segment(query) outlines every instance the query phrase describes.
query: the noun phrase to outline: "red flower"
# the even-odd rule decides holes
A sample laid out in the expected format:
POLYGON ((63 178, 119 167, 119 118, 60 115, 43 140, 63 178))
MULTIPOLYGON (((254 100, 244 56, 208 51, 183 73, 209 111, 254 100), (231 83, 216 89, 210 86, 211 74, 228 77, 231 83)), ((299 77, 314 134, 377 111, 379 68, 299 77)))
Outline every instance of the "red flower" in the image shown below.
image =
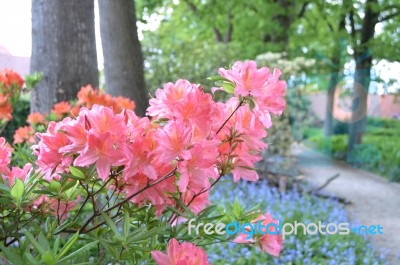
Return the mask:
POLYGON ((6 68, 1 71, 0 72, 0 83, 7 87, 14 85, 17 85, 18 87, 22 87, 24 83, 24 81, 19 74, 14 71, 6 68))

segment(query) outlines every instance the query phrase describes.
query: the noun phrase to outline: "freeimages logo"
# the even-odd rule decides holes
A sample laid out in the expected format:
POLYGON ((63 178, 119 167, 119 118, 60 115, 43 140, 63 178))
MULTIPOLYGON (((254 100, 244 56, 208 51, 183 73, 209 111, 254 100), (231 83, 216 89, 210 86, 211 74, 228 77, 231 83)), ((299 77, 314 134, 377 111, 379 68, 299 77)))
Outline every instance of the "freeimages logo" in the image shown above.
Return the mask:
POLYGON ((358 234, 383 235, 383 228, 380 224, 368 226, 363 225, 351 227, 349 223, 332 223, 324 224, 320 221, 317 223, 311 223, 305 224, 301 222, 288 223, 278 222, 278 224, 272 222, 267 224, 263 223, 260 221, 252 223, 244 223, 242 224, 236 221, 227 224, 221 223, 214 224, 212 223, 204 223, 192 224, 196 219, 191 219, 188 224, 188 232, 190 236, 194 229, 197 236, 201 228, 205 234, 210 235, 215 233, 219 235, 225 235, 223 234, 233 235, 238 234, 236 235, 245 234, 247 239, 250 239, 256 235, 263 235, 268 234, 275 235, 280 234, 284 240, 287 235, 296 235, 300 233, 305 234, 314 235, 318 233, 324 235, 331 235, 335 234, 344 235, 348 235, 351 231, 358 234))

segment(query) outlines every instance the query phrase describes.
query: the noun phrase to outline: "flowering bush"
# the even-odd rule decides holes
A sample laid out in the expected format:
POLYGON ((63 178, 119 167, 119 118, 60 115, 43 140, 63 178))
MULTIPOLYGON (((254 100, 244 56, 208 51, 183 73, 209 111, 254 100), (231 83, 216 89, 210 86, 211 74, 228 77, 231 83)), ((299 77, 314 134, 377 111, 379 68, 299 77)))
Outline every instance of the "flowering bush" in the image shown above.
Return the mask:
MULTIPOLYGON (((135 116, 133 102, 122 98, 113 99, 90 87, 83 88, 79 94, 75 111, 70 104, 65 102, 57 104, 52 111, 60 121, 49 121, 45 131, 35 134, 38 141, 32 148, 35 161, 22 167, 10 167, 11 148, 2 138, 0 144, 0 168, 4 184, 0 185, 0 199, 3 216, 1 240, 3 255, 15 264, 25 264, 27 260, 55 264, 71 261, 91 261, 95 263, 124 262, 139 264, 153 258, 157 264, 207 264, 207 256, 198 243, 233 241, 258 245, 262 251, 277 256, 282 248, 282 240, 275 237, 260 236, 249 242, 243 240, 212 234, 191 235, 187 233, 186 220, 194 218, 198 221, 228 221, 227 216, 234 216, 242 221, 260 220, 274 221, 269 214, 262 215, 254 209, 238 211, 238 206, 225 210, 210 206, 208 191, 230 172, 235 182, 241 179, 256 181, 259 177, 253 169, 255 163, 261 159, 260 152, 268 146, 261 140, 268 135, 265 129, 272 127, 271 114, 280 115, 285 107, 285 96, 286 82, 279 80, 280 72, 276 68, 271 74, 266 67, 258 69, 254 61, 235 63, 231 69, 219 69, 220 76, 211 78, 221 85, 212 91, 222 90, 233 95, 227 102, 217 102, 198 85, 182 80, 164 85, 164 89, 158 89, 150 102, 146 117, 135 116), (161 252, 168 245, 166 255, 161 252)), ((28 122, 33 125, 46 123, 43 117, 36 113, 28 116, 28 122)), ((14 142, 20 142, 25 138, 19 137, 14 142)))
POLYGON ((12 119, 12 111, 13 113, 12 105, 19 97, 24 81, 17 73, 9 69, 3 69, 0 73, 0 125, 3 126, 7 122, 12 119))
POLYGON ((85 107, 90 109, 95 105, 100 105, 110 107, 114 113, 119 113, 125 109, 134 110, 136 104, 131 100, 124 97, 113 97, 110 95, 103 92, 102 90, 93 88, 90 84, 81 88, 77 96, 77 101, 72 102, 72 103, 64 101, 55 104, 50 114, 47 115, 36 112, 29 115, 26 121, 29 125, 27 126, 23 126, 17 129, 14 134, 14 144, 24 143, 31 144, 35 143, 34 136, 35 132, 42 132, 49 121, 59 121, 68 116, 73 117, 77 116, 79 114, 80 108, 85 107))

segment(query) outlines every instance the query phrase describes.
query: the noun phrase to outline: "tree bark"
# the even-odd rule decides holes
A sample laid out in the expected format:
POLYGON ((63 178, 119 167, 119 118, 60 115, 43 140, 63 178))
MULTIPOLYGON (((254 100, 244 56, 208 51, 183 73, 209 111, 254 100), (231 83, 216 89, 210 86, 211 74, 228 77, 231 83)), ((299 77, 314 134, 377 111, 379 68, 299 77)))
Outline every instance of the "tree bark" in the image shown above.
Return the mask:
POLYGON ((76 98, 77 92, 84 85, 91 84, 98 87, 98 70, 95 37, 94 12, 94 0, 74 0, 70 1, 56 0, 32 0, 32 42, 31 73, 40 72, 43 74, 43 78, 36 88, 31 92, 31 112, 37 112, 48 113, 56 102, 63 101, 67 101, 76 98))
MULTIPOLYGON (((341 79, 340 74, 342 69, 342 65, 344 64, 342 57, 342 49, 347 49, 344 47, 342 47, 340 37, 337 41, 336 48, 333 49, 333 55, 331 60, 333 65, 333 71, 331 74, 330 81, 327 94, 327 106, 325 118, 323 132, 324 130, 324 136, 327 137, 333 135, 334 131, 333 124, 334 98, 335 93, 337 84, 338 84, 340 79, 341 79)), ((343 5, 343 13, 339 22, 338 27, 338 33, 345 32, 346 19, 347 9, 347 4, 346 7, 344 2, 343 5)))
POLYGON ((368 42, 374 38, 375 26, 378 22, 379 12, 375 12, 371 6, 372 5, 377 5, 377 0, 367 0, 365 10, 361 31, 361 38, 360 43, 357 47, 353 47, 354 51, 354 59, 356 63, 356 67, 354 77, 353 91, 355 100, 353 100, 352 107, 352 119, 349 125, 348 154, 352 153, 356 145, 362 143, 362 136, 366 126, 367 102, 371 75, 372 59, 372 55, 368 46, 368 42))
POLYGON ((121 0, 115 1, 103 0, 99 0, 100 26, 105 68, 106 91, 112 95, 117 96, 124 96, 130 98, 135 101, 136 107, 135 111, 139 116, 144 116, 148 105, 148 97, 145 87, 143 67, 143 61, 140 43, 138 39, 136 21, 135 8, 133 0, 121 0))
POLYGON ((353 151, 355 146, 362 143, 362 136, 365 130, 366 123, 367 119, 367 105, 368 93, 370 81, 370 73, 372 62, 372 58, 369 58, 365 63, 361 64, 356 64, 356 70, 354 76, 354 83, 353 87, 354 91, 354 99, 352 103, 352 119, 349 125, 348 151, 350 155, 353 151))
POLYGON ((334 101, 334 96, 336 89, 336 87, 339 81, 339 74, 338 70, 335 69, 333 73, 331 73, 329 85, 327 93, 327 107, 325 117, 323 130, 324 132, 324 136, 327 137, 333 135, 333 121, 334 101))

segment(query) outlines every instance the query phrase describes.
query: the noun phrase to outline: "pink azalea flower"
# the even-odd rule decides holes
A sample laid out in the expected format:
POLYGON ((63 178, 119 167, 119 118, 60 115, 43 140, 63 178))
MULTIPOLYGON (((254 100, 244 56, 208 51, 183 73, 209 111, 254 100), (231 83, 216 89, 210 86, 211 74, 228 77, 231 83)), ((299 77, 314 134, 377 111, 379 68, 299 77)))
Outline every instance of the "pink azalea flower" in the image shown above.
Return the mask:
POLYGON ((281 73, 279 69, 275 69, 273 73, 264 85, 263 89, 264 93, 264 96, 255 98, 256 107, 253 111, 258 115, 260 120, 266 128, 271 128, 272 124, 270 113, 277 115, 281 115, 286 106, 286 102, 284 98, 286 91, 286 82, 279 79, 281 73))
POLYGON ((162 128, 158 129, 155 138, 159 146, 152 152, 157 153, 161 162, 169 163, 176 159, 190 159, 191 154, 188 148, 191 143, 191 128, 185 126, 182 122, 178 121, 171 121, 162 128))
POLYGON ((278 80, 281 74, 280 70, 275 69, 271 75, 268 68, 264 67, 258 69, 255 61, 247 61, 245 62, 236 62, 231 69, 219 69, 219 74, 224 77, 232 81, 236 84, 234 94, 237 98, 239 95, 251 97, 254 99, 255 107, 253 111, 265 127, 270 128, 272 124, 270 113, 280 115, 286 106, 284 98, 286 91, 286 82, 282 80, 278 80))
POLYGON ((147 115, 152 116, 158 119, 161 118, 174 119, 174 113, 176 109, 176 105, 184 101, 188 94, 192 92, 194 89, 198 89, 198 86, 193 84, 186 80, 180 79, 174 84, 172 83, 168 83, 164 85, 163 89, 157 89, 155 93, 155 98, 150 99, 149 103, 150 105, 147 111, 147 115))
POLYGON ((127 130, 127 141, 131 143, 137 139, 141 139, 145 134, 149 132, 150 128, 152 129, 157 125, 153 124, 150 124, 150 122, 149 118, 145 117, 141 118, 137 117, 135 113, 133 111, 129 110, 125 110, 124 114, 126 122, 127 130))
POLYGON ((64 154, 59 150, 71 143, 67 136, 61 129, 65 122, 69 122, 69 118, 68 118, 58 123, 54 122, 50 122, 47 129, 46 133, 37 133, 36 135, 40 140, 37 145, 33 146, 34 153, 37 157, 37 161, 36 163, 42 170, 45 174, 45 179, 50 179, 58 174, 64 172, 71 165, 72 161, 72 157, 64 154))
POLYGON ((152 251, 151 254, 154 260, 156 261, 157 265, 207 265, 209 264, 207 256, 204 250, 198 247, 191 243, 183 242, 185 243, 180 243, 174 238, 170 240, 167 249, 167 255, 160 251, 152 251))
MULTIPOLYGON (((271 234, 264 230, 265 234, 263 235, 258 235, 254 236, 250 239, 246 239, 247 235, 241 233, 233 242, 239 243, 243 243, 247 244, 251 243, 257 245, 261 251, 266 252, 272 255, 277 257, 280 253, 283 248, 283 241, 281 235, 277 234, 271 234)), ((271 223, 275 224, 277 226, 279 225, 278 221, 272 218, 269 213, 265 213, 251 222, 256 223, 260 221, 262 225, 266 226, 271 223)), ((270 227, 270 232, 274 233, 278 231, 272 231, 273 227, 270 227)))
POLYGON ((215 113, 215 103, 212 99, 211 95, 203 91, 203 88, 198 85, 192 84, 186 80, 178 80, 175 84, 171 83, 166 84, 163 90, 156 90, 156 98, 150 99, 150 106, 147 111, 147 115, 151 115, 156 119, 166 119, 179 121, 192 128, 194 132, 193 136, 199 139, 207 137, 210 132, 210 130, 212 123, 212 117, 215 113))
POLYGON ((148 144, 152 145, 152 143, 144 139, 141 141, 136 140, 133 144, 128 145, 128 151, 125 153, 127 162, 125 165, 124 174, 127 177, 135 175, 139 173, 146 175, 150 179, 157 179, 157 172, 154 166, 154 162, 152 158, 155 155, 150 155, 151 148, 148 144))
POLYGON ((123 114, 114 114, 111 108, 99 105, 95 105, 89 110, 85 109, 80 111, 80 115, 84 115, 87 119, 85 122, 88 128, 92 133, 97 134, 108 132, 113 136, 120 136, 124 134, 126 125, 125 122, 125 118, 123 114))
POLYGON ((9 168, 8 167, 11 161, 12 150, 11 146, 7 143, 4 137, 0 137, 0 174, 8 174, 9 170, 9 168))
POLYGON ((23 168, 15 167, 13 167, 8 175, 6 175, 7 181, 7 182, 10 187, 14 185, 15 179, 20 179, 24 182, 32 167, 33 166, 29 163, 27 163, 23 168))
POLYGON ((258 97, 263 95, 263 91, 262 88, 270 74, 269 69, 265 67, 258 69, 255 61, 250 61, 242 62, 238 61, 231 67, 233 68, 228 70, 221 68, 218 71, 221 76, 230 80, 234 82, 236 85, 234 92, 234 95, 237 96, 241 95, 244 96, 253 96, 258 97))
POLYGON ((113 143, 110 132, 106 132, 99 135, 89 133, 88 138, 88 142, 85 148, 82 153, 74 162, 74 166, 88 166, 92 164, 96 163, 96 167, 98 175, 101 179, 106 180, 110 174, 110 170, 111 166, 119 161, 123 158, 120 148, 113 143))
POLYGON ((60 152, 65 153, 74 153, 83 151, 87 143, 87 131, 85 128, 85 124, 86 118, 84 115, 80 115, 76 118, 78 119, 70 120, 68 119, 63 125, 61 128, 65 133, 67 137, 70 140, 70 144, 60 149, 60 152))
POLYGON ((202 142, 194 144, 193 148, 190 149, 190 159, 180 162, 178 166, 179 170, 181 174, 179 181, 179 190, 184 193, 189 186, 192 191, 197 193, 205 189, 209 188, 210 184, 209 181, 209 177, 214 179, 218 177, 218 172, 215 166, 217 160, 218 154, 218 148, 219 142, 215 140, 203 140, 202 142))
POLYGON ((282 80, 279 80, 281 73, 279 69, 274 69, 273 73, 264 85, 263 88, 265 96, 262 97, 262 105, 270 112, 274 114, 280 115, 285 108, 286 107, 286 103, 283 97, 285 96, 286 90, 286 82, 282 80))

